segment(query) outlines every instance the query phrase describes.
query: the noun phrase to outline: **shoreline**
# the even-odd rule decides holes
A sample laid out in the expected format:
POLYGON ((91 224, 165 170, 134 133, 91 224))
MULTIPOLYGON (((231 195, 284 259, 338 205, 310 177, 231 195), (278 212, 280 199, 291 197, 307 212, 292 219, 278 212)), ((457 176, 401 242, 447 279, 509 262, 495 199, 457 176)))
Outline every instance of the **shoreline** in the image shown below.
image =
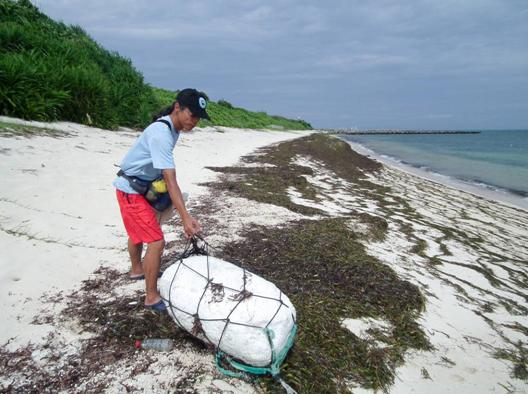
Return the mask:
POLYGON ((398 160, 385 155, 379 154, 368 148, 356 142, 352 142, 344 140, 347 143, 357 152, 378 161, 383 164, 388 166, 427 180, 440 184, 444 186, 468 193, 494 202, 498 202, 512 207, 528 211, 528 198, 515 194, 504 189, 495 188, 486 184, 480 186, 476 183, 468 182, 450 176, 427 170, 403 163, 398 160))

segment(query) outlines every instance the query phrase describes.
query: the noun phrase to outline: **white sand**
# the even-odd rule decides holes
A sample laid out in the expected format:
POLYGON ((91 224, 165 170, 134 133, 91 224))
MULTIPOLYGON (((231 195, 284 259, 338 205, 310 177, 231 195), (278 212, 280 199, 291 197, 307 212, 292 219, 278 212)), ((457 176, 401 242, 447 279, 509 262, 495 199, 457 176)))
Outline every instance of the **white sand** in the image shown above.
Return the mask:
MULTIPOLYGON (((2 182, 0 193, 0 247, 2 251, 0 277, 0 314, 4 322, 0 325, 0 345, 9 341, 8 349, 13 350, 30 342, 38 344, 46 340, 48 334, 57 329, 53 325, 45 324, 37 325, 31 324, 35 316, 51 308, 60 309, 60 305, 53 307, 43 299, 43 295, 51 295, 61 292, 67 294, 74 290, 101 265, 115 268, 126 274, 129 267, 126 239, 112 182, 118 169, 113 164, 119 164, 139 133, 130 130, 115 132, 64 122, 51 123, 29 122, 0 116, 0 121, 66 131, 71 135, 59 138, 50 136, 16 137, 0 137, 0 171, 2 182)), ((190 194, 190 201, 197 200, 208 190, 198 184, 215 179, 216 174, 204 167, 233 165, 244 155, 266 145, 298 137, 298 132, 260 131, 224 128, 220 132, 213 128, 206 128, 181 135, 174 153, 177 166, 177 178, 182 189, 190 194)), ((67 331, 60 333, 65 343, 79 334, 67 331)), ((178 234, 167 234, 168 239, 180 238, 181 228, 170 229, 178 234)), ((141 288, 142 284, 137 283, 134 288, 141 288)), ((212 357, 206 361, 212 363, 212 357)))
MULTIPOLYGON (((306 158, 298 157, 296 163, 313 166, 315 173, 307 179, 319 188, 321 201, 306 200, 293 188, 288 191, 294 203, 316 207, 336 216, 351 210, 383 216, 390 226, 383 242, 365 242, 368 251, 420 288, 427 299, 426 309, 420 321, 435 348, 433 352, 415 352, 406 355, 404 365, 397 369, 396 384, 389 389, 393 393, 419 393, 528 392, 526 384, 510 377, 511 363, 493 358, 496 349, 513 349, 516 342, 527 344, 526 334, 511 327, 516 322, 528 327, 528 317, 516 312, 515 304, 526 306, 526 290, 518 282, 528 275, 528 213, 426 180, 392 168, 385 168, 371 181, 392 187, 387 199, 396 202, 400 196, 415 210, 411 217, 401 206, 388 216, 375 200, 370 201, 345 191, 346 183, 306 158), (425 257, 437 257, 440 264, 430 265, 427 258, 409 252, 413 245, 400 231, 403 224, 411 225, 415 235, 426 242, 425 257), (479 237, 486 242, 468 244, 465 239, 443 240, 441 231, 435 225, 461 230, 469 239, 479 237), (486 269, 503 284, 495 287, 484 274, 486 269), (506 256, 500 262, 496 255, 506 256), (451 254, 444 254, 445 247, 451 254)), ((120 161, 137 136, 133 131, 112 132, 69 123, 42 124, 30 122, 34 125, 68 131, 70 135, 59 139, 48 136, 0 138, 2 187, 0 191, 0 248, 2 252, 0 279, 0 313, 4 320, 0 328, 0 345, 10 340, 9 349, 15 349, 28 343, 40 343, 58 327, 48 324, 33 325, 32 320, 44 309, 58 311, 63 305, 50 305, 42 296, 72 292, 101 265, 115 268, 126 274, 129 264, 125 245, 126 239, 111 183, 120 161)), ((300 133, 224 129, 225 133, 204 129, 182 135, 175 150, 178 178, 183 190, 190 193, 190 202, 208 199, 208 190, 198 184, 216 179, 217 174, 204 167, 234 165, 240 157, 262 146, 297 137, 300 133)), ((108 392, 122 392, 125 384, 139 390, 163 393, 197 367, 205 377, 193 386, 199 391, 253 392, 254 387, 241 381, 220 378, 214 372, 212 356, 189 352, 156 356, 156 364, 131 380, 115 382, 108 392), (172 378, 159 372, 165 368, 172 378)), ((215 217, 232 232, 225 237, 212 238, 214 243, 235 239, 245 224, 280 224, 300 216, 285 209, 229 197, 215 217)), ((68 352, 75 353, 77 341, 82 337, 73 327, 61 327, 55 340, 68 352)), ((384 322, 347 320, 343 315, 343 324, 364 337, 370 328, 391 329, 384 322)), ((180 238, 181 227, 169 227, 168 239, 180 238)), ((352 221, 349 225, 359 232, 369 230, 352 221)), ((123 362, 114 372, 124 371, 131 366, 123 362)), ((143 284, 133 283, 129 289, 140 289, 143 284)), ((25 122, 0 117, 0 121, 25 122)), ((354 392, 366 392, 358 387, 354 392)))
MULTIPOLYGON (((511 377, 512 364, 494 357, 497 350, 514 350, 519 341, 525 349, 528 343, 526 331, 514 328, 515 323, 528 328, 528 318, 518 306, 526 308, 528 293, 522 283, 528 276, 528 211, 484 198, 430 181, 398 169, 385 166, 378 174, 369 176, 370 181, 392 188, 386 200, 395 202, 397 198, 403 198, 416 213, 410 215, 404 206, 397 205, 389 215, 374 201, 356 198, 336 176, 307 159, 297 160, 297 164, 311 166, 315 175, 306 178, 320 190, 321 203, 300 198, 295 190, 290 190, 290 196, 296 203, 325 210, 329 215, 338 215, 346 209, 382 216, 389 224, 386 239, 381 242, 364 242, 368 252, 390 266, 403 278, 417 285, 426 297, 426 310, 419 320, 435 349, 430 352, 415 351, 406 355, 404 365, 398 368, 395 384, 389 388, 390 393, 528 393, 527 382, 511 377), (402 224, 411 225, 416 237, 426 242, 425 258, 411 251, 416 242, 410 242, 401 228, 402 224), (443 240, 443 233, 435 226, 441 226, 461 233, 456 240, 443 240), (494 285, 485 274, 486 270, 491 277, 501 281, 500 285, 494 285), (430 257, 438 258, 439 265, 430 265, 430 257), (444 254, 441 244, 448 249, 450 254, 444 254), (482 242, 470 242, 480 237, 482 242)), ((343 324, 361 339, 370 340, 368 329, 389 330, 382 322, 366 319, 349 319, 345 317, 343 324)), ((354 393, 369 393, 373 392, 352 385, 354 393)))
POLYGON ((436 256, 441 264, 432 266, 424 259, 409 252, 410 246, 398 229, 398 219, 389 219, 389 232, 385 241, 368 245, 369 252, 388 264, 402 276, 417 284, 427 296, 427 308, 420 321, 435 348, 434 352, 414 352, 408 355, 405 365, 398 369, 396 383, 391 389, 391 393, 415 393, 528 392, 528 384, 511 376, 511 363, 494 358, 495 351, 503 349, 513 350, 519 340, 525 348, 528 343, 527 335, 510 327, 516 322, 528 328, 528 318, 515 305, 527 307, 527 290, 516 280, 528 274, 528 212, 484 199, 419 178, 395 169, 385 168, 377 179, 390 186, 394 195, 403 196, 421 216, 410 223, 427 245, 425 253, 428 257, 436 256), (430 228, 436 224, 460 231, 465 235, 455 241, 443 242, 441 234, 430 228), (503 283, 495 286, 482 270, 486 270, 494 277, 503 283), (466 241, 479 236, 485 241, 467 245, 466 241), (442 241, 452 255, 444 255, 439 246, 442 241), (420 371, 426 369, 430 378, 425 378, 420 371), (502 261, 494 253, 506 257, 502 261), (486 305, 492 306, 493 312, 487 310, 486 305))

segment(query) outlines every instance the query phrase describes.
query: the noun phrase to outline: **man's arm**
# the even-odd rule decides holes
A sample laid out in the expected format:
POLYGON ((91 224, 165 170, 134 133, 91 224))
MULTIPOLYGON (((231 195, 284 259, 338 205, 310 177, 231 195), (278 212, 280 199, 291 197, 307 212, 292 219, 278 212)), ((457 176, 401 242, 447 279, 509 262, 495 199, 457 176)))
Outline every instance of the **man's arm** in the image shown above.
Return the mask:
POLYGON ((197 220, 195 219, 187 212, 181 191, 177 182, 176 173, 175 169, 163 169, 162 172, 170 197, 174 207, 178 212, 182 220, 185 236, 188 238, 200 232, 201 228, 197 220))

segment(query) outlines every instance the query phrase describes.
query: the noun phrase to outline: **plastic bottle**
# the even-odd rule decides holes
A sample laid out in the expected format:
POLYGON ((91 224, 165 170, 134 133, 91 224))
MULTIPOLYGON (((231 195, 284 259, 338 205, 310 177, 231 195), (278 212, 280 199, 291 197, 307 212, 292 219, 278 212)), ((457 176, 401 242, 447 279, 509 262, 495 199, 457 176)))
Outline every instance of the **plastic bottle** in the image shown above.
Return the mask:
POLYGON ((135 343, 135 347, 138 349, 149 349, 159 351, 169 351, 173 349, 174 345, 173 340, 167 338, 163 339, 159 338, 149 338, 142 341, 138 340, 135 343))

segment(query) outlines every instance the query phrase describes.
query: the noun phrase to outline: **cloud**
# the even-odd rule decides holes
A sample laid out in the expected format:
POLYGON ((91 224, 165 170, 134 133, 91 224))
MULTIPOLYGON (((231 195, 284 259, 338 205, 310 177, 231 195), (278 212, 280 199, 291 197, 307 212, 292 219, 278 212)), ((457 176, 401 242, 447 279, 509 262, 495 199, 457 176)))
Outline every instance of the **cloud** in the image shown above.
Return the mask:
POLYGON ((453 114, 424 114, 423 117, 427 119, 434 119, 432 120, 439 119, 445 119, 452 118, 453 116, 453 114))
POLYGON ((409 59, 403 56, 388 54, 374 54, 370 53, 358 54, 345 54, 337 54, 331 55, 319 61, 318 64, 322 66, 349 70, 355 67, 369 67, 387 65, 391 66, 394 65, 402 65, 410 63, 409 59))
POLYGON ((409 0, 404 2, 393 0, 370 2, 355 0, 337 0, 327 4, 312 0, 211 0, 199 2, 100 0, 34 0, 36 4, 53 18, 80 25, 101 44, 130 58, 144 73, 146 80, 161 87, 174 88, 194 83, 214 97, 223 97, 240 105, 283 114, 309 113, 322 126, 347 127, 345 115, 349 113, 366 127, 413 127, 416 120, 416 127, 433 127, 426 122, 443 122, 441 127, 463 128, 464 113, 472 113, 476 121, 497 120, 488 114, 501 107, 506 128, 528 124, 528 107, 517 103, 528 103, 528 14, 525 1, 479 0, 409 0), (340 106, 325 107, 327 98, 339 97, 340 106), (451 117, 426 117, 422 114, 451 114, 451 117))
POLYGON ((131 39, 135 39, 139 38, 143 40, 159 40, 168 39, 174 35, 174 29, 167 27, 145 27, 101 26, 99 27, 95 27, 91 29, 91 33, 98 35, 118 36, 131 39))

